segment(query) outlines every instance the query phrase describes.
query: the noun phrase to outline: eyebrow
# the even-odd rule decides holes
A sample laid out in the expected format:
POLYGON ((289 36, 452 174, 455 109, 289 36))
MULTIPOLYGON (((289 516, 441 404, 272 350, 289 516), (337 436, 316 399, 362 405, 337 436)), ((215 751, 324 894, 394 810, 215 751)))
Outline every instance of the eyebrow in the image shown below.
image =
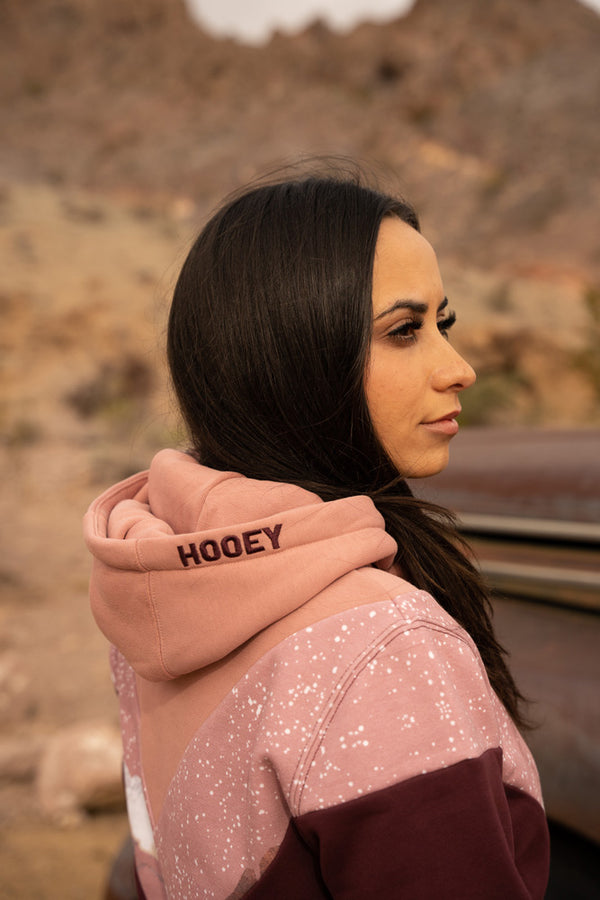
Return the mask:
MULTIPOLYGON (((374 322, 400 309, 408 309, 418 314, 426 314, 429 308, 428 304, 420 301, 406 299, 394 302, 391 306, 375 316, 374 322)), ((438 305, 437 312, 439 313, 448 306, 448 298, 444 297, 443 301, 438 305)))

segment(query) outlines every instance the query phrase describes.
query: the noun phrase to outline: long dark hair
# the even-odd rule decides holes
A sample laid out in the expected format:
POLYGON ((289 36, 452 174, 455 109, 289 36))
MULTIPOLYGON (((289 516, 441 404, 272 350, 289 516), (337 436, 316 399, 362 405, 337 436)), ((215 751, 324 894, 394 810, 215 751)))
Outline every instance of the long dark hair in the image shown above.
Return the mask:
POLYGON ((360 173, 340 175, 309 173, 299 177, 256 185, 229 199, 204 228, 185 261, 175 289, 168 326, 168 359, 174 386, 197 460, 213 468, 238 471, 249 477, 297 484, 328 500, 359 494, 370 495, 398 545, 397 562, 408 581, 427 591, 467 630, 477 645, 492 685, 516 724, 523 725, 518 692, 492 628, 489 591, 466 555, 450 512, 415 498, 377 439, 366 404, 364 382, 372 328, 372 268, 381 219, 394 214, 419 231, 418 216, 408 203, 364 184, 360 173))

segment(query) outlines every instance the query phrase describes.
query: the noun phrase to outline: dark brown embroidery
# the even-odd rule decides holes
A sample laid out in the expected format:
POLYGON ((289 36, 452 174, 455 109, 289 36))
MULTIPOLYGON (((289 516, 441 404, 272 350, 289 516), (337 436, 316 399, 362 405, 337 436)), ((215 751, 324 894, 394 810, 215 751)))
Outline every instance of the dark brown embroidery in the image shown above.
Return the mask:
POLYGON ((274 551, 280 549, 279 537, 282 529, 282 523, 278 523, 272 528, 266 526, 262 528, 242 532, 241 535, 231 534, 225 536, 219 541, 215 539, 204 539, 198 546, 193 541, 186 546, 182 545, 177 546, 181 564, 185 567, 189 567, 191 560, 196 566, 206 562, 215 562, 223 556, 230 558, 235 558, 244 554, 249 555, 264 551, 269 549, 260 535, 265 535, 274 551))

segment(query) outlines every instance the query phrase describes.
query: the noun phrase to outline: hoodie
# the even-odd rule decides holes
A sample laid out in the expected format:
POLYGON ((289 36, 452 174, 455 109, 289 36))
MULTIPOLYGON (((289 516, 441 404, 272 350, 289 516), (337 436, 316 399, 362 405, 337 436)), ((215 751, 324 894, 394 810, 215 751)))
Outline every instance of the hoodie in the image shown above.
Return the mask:
POLYGON ((544 896, 548 867, 548 835, 536 767, 526 746, 491 687, 471 637, 429 595, 400 578, 392 569, 396 546, 371 500, 364 495, 328 502, 296 486, 248 479, 237 473, 209 470, 184 453, 166 449, 155 456, 150 469, 114 486, 93 502, 85 517, 85 538, 93 557, 90 595, 93 614, 111 645, 111 668, 120 706, 126 794, 139 880, 147 900, 198 898, 314 900, 328 898, 540 898, 544 896))

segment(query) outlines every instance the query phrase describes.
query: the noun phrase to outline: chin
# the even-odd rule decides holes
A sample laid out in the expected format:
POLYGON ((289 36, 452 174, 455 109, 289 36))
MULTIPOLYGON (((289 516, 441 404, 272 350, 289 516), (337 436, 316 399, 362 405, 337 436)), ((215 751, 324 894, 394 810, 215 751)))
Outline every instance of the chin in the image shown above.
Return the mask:
POLYGON ((402 460, 394 461, 395 466, 404 477, 411 479, 417 479, 429 477, 440 473, 447 467, 449 460, 449 452, 447 447, 442 451, 435 453, 427 453, 422 458, 410 461, 402 460))

